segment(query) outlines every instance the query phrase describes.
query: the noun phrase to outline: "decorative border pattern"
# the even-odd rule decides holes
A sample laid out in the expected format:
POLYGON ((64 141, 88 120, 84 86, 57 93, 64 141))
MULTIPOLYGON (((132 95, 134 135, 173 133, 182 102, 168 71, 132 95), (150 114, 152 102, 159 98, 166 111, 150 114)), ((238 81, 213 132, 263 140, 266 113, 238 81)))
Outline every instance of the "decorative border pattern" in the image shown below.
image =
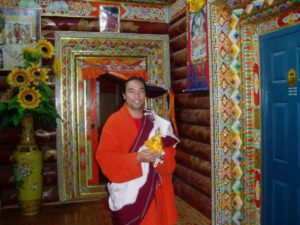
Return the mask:
MULTIPOLYGON (((84 0, 80 1, 70 0, 59 1, 51 0, 41 0, 40 3, 42 10, 42 15, 45 16, 83 17, 99 17, 99 6, 108 3, 105 1, 94 1, 84 0)), ((121 13, 120 18, 123 20, 142 21, 162 23, 167 23, 169 18, 168 17, 168 6, 150 5, 139 5, 136 3, 127 3, 109 2, 110 5, 116 5, 120 6, 120 11, 121 13)))
MULTIPOLYGON (((88 127, 88 122, 86 116, 87 104, 88 98, 86 90, 87 86, 87 81, 81 80, 78 71, 76 64, 76 57, 85 55, 102 56, 141 56, 147 59, 147 70, 150 83, 161 86, 168 90, 170 85, 169 56, 169 40, 167 35, 115 34, 117 33, 97 33, 75 32, 56 32, 55 40, 56 48, 56 57, 60 59, 62 63, 62 74, 56 83, 56 105, 60 115, 62 116, 63 121, 58 124, 57 135, 59 191, 59 196, 61 201, 80 199, 105 194, 103 186, 89 186, 86 180, 88 176, 89 168, 83 164, 88 162, 89 148, 87 139, 88 127)), ((152 108, 163 116, 167 116, 167 96, 164 95, 158 98, 148 100, 148 107, 152 108)))
POLYGON ((19 1, 21 0, 16 0, 6 1, 2 0, 0 3, 0 7, 18 7, 19 1))
MULTIPOLYGON (((150 5, 144 5, 149 1, 136 0, 137 3, 118 3, 118 1, 113 2, 109 2, 110 4, 119 5, 121 9, 121 16, 120 14, 122 20, 143 21, 148 22, 167 23, 171 20, 175 18, 182 12, 186 10, 187 5, 186 0, 177 0, 170 6, 163 4, 164 1, 155 1, 149 0, 150 5), (153 2, 157 4, 161 3, 161 5, 153 5, 153 2)), ((72 0, 65 0, 61 1, 51 0, 40 0, 40 3, 43 16, 51 16, 74 17, 80 17, 84 18, 95 17, 95 18, 99 16, 99 6, 102 4, 107 4, 107 2, 94 1, 84 0, 80 1, 72 0)), ((19 0, 13 0, 11 1, 0 3, 0 6, 7 7, 18 7, 19 0)))
POLYGON ((166 23, 168 20, 168 12, 167 7, 151 6, 141 6, 137 5, 121 4, 123 9, 126 11, 121 15, 121 19, 132 20, 157 22, 161 22, 166 23))
POLYGON ((209 5, 208 15, 210 19, 211 35, 209 38, 211 41, 209 62, 210 60, 210 87, 214 87, 210 97, 212 117, 212 128, 213 134, 211 143, 213 143, 212 159, 212 166, 213 188, 212 193, 215 193, 212 200, 214 209, 212 221, 216 221, 216 224, 231 224, 231 197, 232 193, 231 188, 231 166, 232 156, 230 147, 232 139, 231 130, 231 121, 230 116, 232 105, 230 98, 230 77, 231 77, 228 63, 230 59, 230 48, 229 50, 230 42, 229 38, 225 34, 228 29, 228 23, 225 19, 226 17, 219 8, 214 5, 209 5), (221 206, 223 208, 217 208, 221 206))
POLYGON ((246 5, 240 4, 241 8, 236 8, 238 0, 231 4, 231 8, 224 8, 224 0, 208 2, 209 16, 209 30, 211 30, 210 45, 210 82, 212 125, 212 138, 213 148, 212 156, 213 185, 212 198, 213 208, 212 224, 252 224, 261 225, 261 110, 260 101, 259 50, 259 35, 276 30, 284 26, 288 26, 299 23, 299 8, 291 2, 254 1, 246 5), (270 15, 267 13, 271 7, 281 11, 280 16, 275 13, 270 15), (228 96, 231 96, 231 114, 227 115, 228 105, 227 106, 228 96), (230 66, 231 79, 224 79, 226 70, 230 66), (228 48, 224 48, 223 40, 230 38, 230 42, 228 48), (228 137, 233 138, 229 145, 225 145, 228 141, 228 137), (224 21, 228 21, 229 25, 224 28, 224 21), (250 15, 257 20, 250 20, 250 15), (224 175, 228 173, 228 181, 224 175), (225 185, 229 183, 229 188, 225 185))
POLYGON ((231 83, 231 96, 232 106, 231 110, 232 114, 232 126, 231 124, 232 141, 231 145, 233 154, 232 155, 232 187, 231 187, 233 191, 232 196, 233 209, 232 216, 232 220, 236 225, 240 225, 242 221, 242 213, 241 211, 244 204, 242 198, 243 189, 242 182, 243 170, 242 172, 241 163, 243 158, 241 150, 243 143, 241 136, 241 124, 240 120, 242 112, 241 107, 241 98, 240 87, 241 81, 240 60, 239 62, 240 54, 240 40, 238 22, 239 24, 239 14, 234 10, 229 20, 229 38, 231 42, 231 55, 230 59, 231 83))
MULTIPOLYGON (((166 1, 164 0, 123 0, 123 2, 139 3, 144 4, 158 4, 165 5, 166 3, 166 1)), ((2 0, 3 1, 2 5, 0 2, 0 6, 11 7, 17 7, 20 1, 21 0, 6 0, 8 1, 2 0)), ((43 3, 47 1, 48 0, 39 0, 39 2, 43 2, 43 3)))
POLYGON ((243 123, 244 131, 244 170, 244 195, 248 197, 244 199, 244 207, 245 215, 244 217, 246 224, 255 224, 254 209, 254 204, 255 194, 254 189, 255 179, 254 175, 256 164, 254 163, 256 160, 255 155, 254 140, 253 136, 254 122, 254 111, 255 109, 253 105, 254 100, 253 91, 254 73, 253 75, 254 55, 254 51, 258 50, 253 47, 251 37, 255 32, 255 27, 250 25, 242 27, 241 35, 242 45, 241 44, 243 61, 242 64, 242 69, 244 89, 243 88, 244 104, 243 106, 244 110, 244 125, 243 123))
POLYGON ((181 12, 186 10, 187 5, 186 0, 176 0, 170 7, 170 21, 171 21, 177 17, 181 12))

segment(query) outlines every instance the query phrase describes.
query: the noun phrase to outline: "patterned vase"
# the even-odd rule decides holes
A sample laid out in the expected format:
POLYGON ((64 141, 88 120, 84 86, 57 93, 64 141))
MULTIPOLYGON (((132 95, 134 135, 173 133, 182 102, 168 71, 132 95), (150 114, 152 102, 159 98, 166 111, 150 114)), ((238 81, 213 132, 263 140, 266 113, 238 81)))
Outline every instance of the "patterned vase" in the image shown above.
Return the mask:
POLYGON ((22 131, 21 142, 17 147, 13 155, 14 161, 14 178, 16 185, 17 191, 17 195, 22 215, 34 215, 39 213, 41 205, 42 194, 43 178, 43 167, 42 152, 40 151, 35 143, 33 132, 33 119, 32 115, 25 115, 22 121, 22 131))

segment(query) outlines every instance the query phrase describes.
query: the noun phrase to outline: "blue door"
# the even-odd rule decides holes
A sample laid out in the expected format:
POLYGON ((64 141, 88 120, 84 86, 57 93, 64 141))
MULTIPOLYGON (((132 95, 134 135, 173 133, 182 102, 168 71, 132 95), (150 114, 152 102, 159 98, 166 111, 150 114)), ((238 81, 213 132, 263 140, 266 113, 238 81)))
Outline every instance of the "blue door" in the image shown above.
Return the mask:
POLYGON ((299 145, 300 135, 300 111, 299 84, 300 62, 300 26, 298 25, 265 35, 260 38, 261 65, 262 71, 262 156, 263 170, 262 174, 263 178, 263 205, 262 220, 264 225, 300 225, 300 149, 299 145))

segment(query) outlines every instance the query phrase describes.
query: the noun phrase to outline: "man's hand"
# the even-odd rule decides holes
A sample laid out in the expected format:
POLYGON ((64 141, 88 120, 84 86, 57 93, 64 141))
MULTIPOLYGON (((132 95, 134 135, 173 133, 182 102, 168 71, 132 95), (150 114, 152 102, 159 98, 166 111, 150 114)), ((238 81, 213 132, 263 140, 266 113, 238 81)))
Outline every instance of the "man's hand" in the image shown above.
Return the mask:
POLYGON ((138 163, 145 162, 154 162, 156 158, 160 157, 160 153, 151 151, 146 149, 147 150, 143 150, 138 153, 137 160, 138 163))

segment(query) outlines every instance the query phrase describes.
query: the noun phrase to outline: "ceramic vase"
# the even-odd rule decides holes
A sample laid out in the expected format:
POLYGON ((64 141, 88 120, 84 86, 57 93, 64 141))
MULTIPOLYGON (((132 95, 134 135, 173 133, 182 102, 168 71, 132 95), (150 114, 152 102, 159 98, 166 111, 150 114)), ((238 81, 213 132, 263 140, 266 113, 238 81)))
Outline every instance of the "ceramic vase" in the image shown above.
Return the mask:
POLYGON ((13 155, 14 163, 14 178, 17 190, 17 195, 22 215, 34 215, 39 213, 41 206, 42 195, 43 177, 43 165, 42 152, 38 148, 35 142, 33 130, 33 119, 32 115, 25 115, 22 121, 22 132, 20 144, 17 147, 13 155))

